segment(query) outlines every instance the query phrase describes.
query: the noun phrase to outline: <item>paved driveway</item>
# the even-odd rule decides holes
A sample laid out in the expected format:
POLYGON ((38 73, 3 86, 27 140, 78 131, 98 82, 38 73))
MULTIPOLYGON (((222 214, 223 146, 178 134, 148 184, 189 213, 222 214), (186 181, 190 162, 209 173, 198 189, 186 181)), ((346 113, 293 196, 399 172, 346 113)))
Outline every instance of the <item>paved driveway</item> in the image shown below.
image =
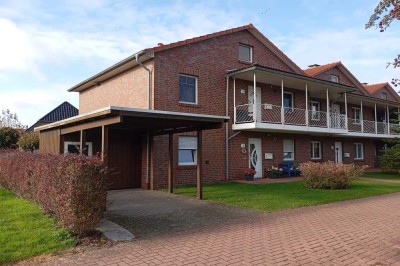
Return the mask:
MULTIPOLYGON (((166 218, 165 222, 159 221, 152 224, 169 228, 174 228, 164 209, 165 197, 170 198, 168 205, 185 214, 192 212, 184 207, 174 206, 178 201, 184 201, 192 208, 209 212, 212 223, 208 223, 206 214, 199 220, 206 226, 193 226, 184 230, 173 230, 169 233, 163 231, 159 234, 152 234, 148 237, 145 229, 141 229, 141 238, 132 242, 119 244, 110 248, 104 248, 80 254, 63 255, 47 263, 49 264, 80 265, 400 265, 400 193, 318 206, 271 213, 258 213, 206 202, 200 202, 178 196, 164 194, 159 198, 162 202, 156 200, 150 205, 142 205, 138 200, 136 208, 144 213, 140 216, 145 217, 146 209, 150 213, 166 218), (222 215, 225 219, 219 220, 215 216, 222 215)), ((149 222, 147 217, 139 224, 149 222)), ((190 219, 195 219, 197 215, 193 214, 190 219)), ((160 192, 153 194, 156 199, 160 192)), ((113 211, 107 215, 113 216, 113 211)), ((124 208, 130 208, 127 204, 124 208)), ((122 208, 117 212, 123 212, 122 208)))

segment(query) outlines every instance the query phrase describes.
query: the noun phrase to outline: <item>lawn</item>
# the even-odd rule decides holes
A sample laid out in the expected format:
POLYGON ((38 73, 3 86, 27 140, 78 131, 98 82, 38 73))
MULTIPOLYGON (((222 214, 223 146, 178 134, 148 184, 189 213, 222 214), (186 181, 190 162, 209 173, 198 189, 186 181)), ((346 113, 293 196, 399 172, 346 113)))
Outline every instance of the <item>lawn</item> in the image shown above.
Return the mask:
POLYGON ((74 245, 75 239, 65 230, 57 228, 54 221, 51 217, 44 215, 38 206, 26 200, 17 197, 5 189, 0 188, 0 264, 8 263, 45 253, 50 253, 64 249, 74 245))
MULTIPOLYGON (((328 190, 304 188, 302 181, 284 183, 262 184, 253 185, 231 182, 209 185, 204 185, 204 199, 228 204, 270 212, 292 208, 322 204, 365 197, 396 192, 400 192, 400 183, 390 183, 376 182, 364 180, 356 180, 347 190, 328 190)), ((175 187, 174 191, 178 194, 192 196, 196 195, 196 186, 175 187)))
POLYGON ((391 173, 373 172, 368 172, 363 174, 364 177, 376 178, 383 179, 396 180, 400 180, 400 175, 398 175, 391 173))

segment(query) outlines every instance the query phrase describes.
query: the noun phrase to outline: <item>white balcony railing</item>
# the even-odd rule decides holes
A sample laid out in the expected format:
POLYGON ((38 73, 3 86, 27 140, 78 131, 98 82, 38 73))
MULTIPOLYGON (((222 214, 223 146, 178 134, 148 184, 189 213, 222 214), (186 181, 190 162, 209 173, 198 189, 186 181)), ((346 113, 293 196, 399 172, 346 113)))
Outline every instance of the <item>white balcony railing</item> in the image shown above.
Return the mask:
POLYGON ((307 110, 296 108, 287 108, 270 104, 258 104, 256 111, 253 104, 243 104, 235 107, 235 124, 258 122, 272 124, 276 124, 302 126, 338 129, 345 130, 349 132, 376 134, 383 134, 398 135, 395 129, 400 126, 394 123, 389 125, 385 122, 379 122, 357 119, 347 119, 347 129, 346 126, 346 114, 330 113, 329 125, 327 119, 328 115, 327 112, 308 110, 308 114, 306 116, 307 110), (256 116, 254 115, 254 111, 256 112, 256 116))

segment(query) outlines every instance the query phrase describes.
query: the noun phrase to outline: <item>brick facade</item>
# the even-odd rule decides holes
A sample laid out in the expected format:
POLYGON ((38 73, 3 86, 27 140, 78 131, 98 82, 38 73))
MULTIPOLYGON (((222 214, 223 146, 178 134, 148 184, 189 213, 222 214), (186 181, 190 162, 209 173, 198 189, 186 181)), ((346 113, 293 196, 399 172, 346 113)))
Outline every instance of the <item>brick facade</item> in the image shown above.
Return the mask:
MULTIPOLYGON (((219 36, 166 50, 156 51, 153 60, 146 62, 146 66, 153 70, 153 96, 152 108, 158 110, 217 115, 226 115, 226 92, 227 82, 225 76, 227 70, 237 69, 247 67, 248 63, 239 61, 239 43, 250 45, 252 49, 253 61, 261 65, 290 72, 294 71, 246 29, 233 33, 219 36), (198 104, 179 104, 179 74, 191 75, 197 77, 198 85, 198 104)), ((328 136, 317 136, 302 134, 243 132, 229 141, 229 179, 243 179, 243 172, 248 166, 248 154, 240 147, 243 143, 248 150, 248 138, 262 138, 262 165, 263 171, 271 165, 276 165, 283 160, 283 139, 295 139, 295 161, 300 162, 310 161, 310 141, 321 141, 323 145, 323 157, 321 161, 335 160, 334 146, 336 141, 342 142, 344 153, 350 153, 350 158, 343 158, 343 163, 353 163, 373 166, 375 162, 375 140, 366 138, 358 139, 328 136), (354 143, 364 143, 364 160, 354 160, 355 148, 354 143), (264 155, 267 151, 275 156, 272 160, 265 160, 264 155)), ((80 93, 80 113, 84 113, 110 105, 143 108, 147 108, 147 72, 138 66, 80 93)), ((226 181, 226 130, 222 128, 203 132, 203 179, 205 183, 226 181)), ((147 150, 146 145, 142 145, 142 187, 156 189, 167 186, 168 148, 168 136, 158 136, 153 139, 151 154, 151 184, 146 184, 146 162, 147 150)), ((178 166, 178 139, 180 134, 174 134, 174 185, 194 183, 196 176, 196 166, 178 166)), ((278 86, 262 83, 256 83, 262 90, 261 102, 281 106, 281 92, 278 86)), ((248 88, 253 83, 243 80, 236 80, 236 104, 248 104, 248 88)), ((294 107, 302 109, 306 108, 305 91, 285 87, 285 91, 292 92, 294 96, 294 107)), ((337 67, 325 73, 318 74, 318 78, 329 80, 331 74, 338 75, 340 83, 355 86, 337 67)), ((228 116, 234 118, 233 95, 233 83, 230 79, 228 95, 228 116)), ((374 120, 373 109, 366 106, 364 110, 364 120, 374 120)), ((326 111, 326 99, 310 96, 310 100, 320 101, 321 111, 326 111)), ((232 129, 233 118, 226 125, 229 137, 236 133, 232 129)), ((336 101, 341 107, 341 113, 344 113, 344 98, 336 101)), ((348 117, 352 118, 352 105, 348 104, 348 117)), ((146 143, 146 138, 142 137, 142 143, 146 143)))

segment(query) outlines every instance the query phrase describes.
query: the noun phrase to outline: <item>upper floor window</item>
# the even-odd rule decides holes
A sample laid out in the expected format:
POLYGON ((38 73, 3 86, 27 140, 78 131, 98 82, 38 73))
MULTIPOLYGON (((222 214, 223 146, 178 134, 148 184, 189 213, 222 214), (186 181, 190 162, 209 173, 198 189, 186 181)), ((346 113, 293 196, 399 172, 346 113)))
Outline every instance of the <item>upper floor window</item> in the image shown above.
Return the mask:
POLYGON ((320 103, 316 101, 310 101, 310 107, 311 111, 310 109, 311 119, 314 120, 320 120, 320 103))
POLYGON ((381 98, 385 100, 389 99, 387 97, 387 93, 386 92, 382 92, 381 94, 381 98))
POLYGON ((178 157, 178 164, 181 165, 197 165, 197 137, 187 136, 179 136, 178 157))
POLYGON ((353 108, 353 123, 356 124, 360 124, 361 122, 360 120, 361 116, 361 112, 360 108, 353 108))
POLYGON ((185 75, 179 75, 179 102, 185 103, 196 104, 197 104, 197 99, 198 95, 197 90, 197 77, 185 75))
POLYGON ((293 93, 285 92, 284 93, 283 97, 284 97, 283 101, 284 107, 285 112, 291 112, 293 111, 294 105, 293 93))
POLYGON ((331 82, 339 83, 339 76, 335 75, 331 75, 331 82))
POLYGON ((239 44, 239 60, 241 61, 250 62, 251 64, 252 60, 252 48, 253 47, 242 44, 239 44))

